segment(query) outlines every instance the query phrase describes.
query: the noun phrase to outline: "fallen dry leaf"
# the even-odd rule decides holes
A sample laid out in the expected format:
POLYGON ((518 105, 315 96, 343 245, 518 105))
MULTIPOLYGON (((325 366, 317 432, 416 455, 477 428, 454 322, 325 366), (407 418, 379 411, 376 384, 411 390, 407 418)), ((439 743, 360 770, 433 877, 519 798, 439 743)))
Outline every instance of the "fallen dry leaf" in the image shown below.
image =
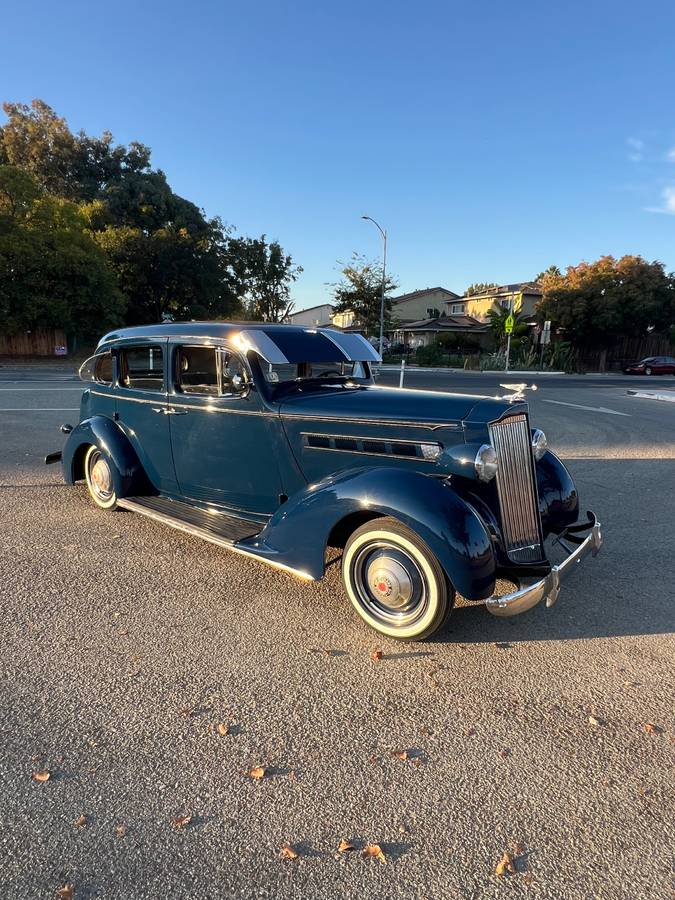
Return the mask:
POLYGON ((509 748, 504 748, 499 751, 498 755, 502 758, 508 758, 509 755, 510 757, 511 751, 509 748))
POLYGON ((402 761, 408 761, 409 755, 407 750, 400 750, 398 751, 392 751, 392 755, 402 761))
POLYGON ((118 837, 123 837, 127 834, 128 827, 125 823, 119 823, 115 828, 115 832, 118 837))
POLYGON ((262 766, 253 766, 249 771, 249 776, 254 779, 257 780, 263 779, 266 773, 266 768, 262 766))
POLYGON ((495 872, 496 875, 502 877, 508 872, 510 874, 516 874, 516 869, 513 862, 513 858, 511 854, 507 852, 505 852, 496 867, 495 872))
POLYGON ((74 886, 71 884, 67 884, 60 888, 56 891, 56 895, 63 900, 73 900, 74 894, 74 886))
POLYGON ((345 839, 341 839, 338 846, 338 852, 343 853, 354 850, 355 846, 345 839))
POLYGON ((473 736, 476 734, 476 730, 471 727, 464 730, 463 734, 468 737, 469 736, 473 736))
POLYGON ((380 650, 375 650, 370 655, 372 660, 377 662, 380 661, 383 657, 383 652, 380 650))
POLYGON ((290 860, 294 860, 298 858, 298 853, 294 850, 292 846, 287 844, 282 846, 280 853, 281 858, 290 860))
POLYGON ((291 770, 288 774, 289 780, 293 781, 291 782, 296 782, 297 780, 297 775, 295 770, 291 770))
POLYGON ((378 760, 376 755, 374 754, 372 754, 369 758, 369 760, 368 760, 370 764, 374 764, 377 763, 378 760))
POLYGON ((42 771, 33 772, 31 777, 35 781, 41 783, 47 782, 51 776, 51 772, 47 770, 42 771))
POLYGON ((86 814, 81 814, 77 820, 75 821, 74 826, 78 828, 81 828, 85 826, 87 822, 87 818, 86 814))
POLYGON ((185 707, 178 710, 179 715, 186 717, 190 716, 193 712, 193 708, 189 707, 185 707))
POLYGON ((662 727, 650 722, 646 722, 644 726, 645 731, 650 734, 658 734, 662 733, 664 729, 662 727))
POLYGON ((225 736, 229 734, 229 725, 220 722, 217 726, 218 735, 225 736))
POLYGON ((369 859, 374 858, 379 860, 380 862, 385 863, 386 861, 385 855, 380 845, 378 844, 369 844, 363 849, 362 854, 363 858, 369 859))
POLYGON ((514 854, 517 856, 521 856, 526 853, 526 849, 523 844, 518 842, 514 846, 514 854))
POLYGON ((179 829, 183 828, 191 822, 192 816, 190 815, 184 815, 175 817, 171 818, 171 823, 174 828, 179 829))
POLYGON ((523 883, 528 887, 532 884, 534 880, 534 877, 531 872, 527 872, 523 874, 522 879, 523 883))
POLYGON ((588 719, 589 724, 594 727, 601 727, 606 723, 602 720, 593 716, 589 716, 588 719))

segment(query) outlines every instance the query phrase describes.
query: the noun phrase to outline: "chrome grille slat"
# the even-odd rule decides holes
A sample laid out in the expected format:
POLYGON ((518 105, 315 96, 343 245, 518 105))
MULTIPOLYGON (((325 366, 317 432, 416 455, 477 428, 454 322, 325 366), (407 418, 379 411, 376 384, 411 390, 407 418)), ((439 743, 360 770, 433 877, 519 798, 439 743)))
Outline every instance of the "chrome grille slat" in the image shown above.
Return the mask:
POLYGON ((498 456, 496 483, 507 555, 515 562, 531 562, 543 559, 540 531, 538 500, 528 418, 523 414, 516 414, 489 425, 490 440, 498 456))

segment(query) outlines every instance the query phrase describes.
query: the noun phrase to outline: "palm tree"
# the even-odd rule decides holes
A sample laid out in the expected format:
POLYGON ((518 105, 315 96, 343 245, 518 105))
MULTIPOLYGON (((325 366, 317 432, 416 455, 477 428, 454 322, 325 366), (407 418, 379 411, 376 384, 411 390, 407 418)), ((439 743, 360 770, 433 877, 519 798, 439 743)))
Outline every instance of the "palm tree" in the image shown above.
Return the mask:
MULTIPOLYGON (((496 348, 500 349, 506 345, 507 337, 505 330, 505 323, 510 313, 508 307, 492 307, 487 314, 491 331, 494 339, 496 348)), ((522 314, 518 312, 513 313, 514 322, 511 345, 512 349, 518 348, 524 343, 524 339, 529 333, 529 327, 522 314)))

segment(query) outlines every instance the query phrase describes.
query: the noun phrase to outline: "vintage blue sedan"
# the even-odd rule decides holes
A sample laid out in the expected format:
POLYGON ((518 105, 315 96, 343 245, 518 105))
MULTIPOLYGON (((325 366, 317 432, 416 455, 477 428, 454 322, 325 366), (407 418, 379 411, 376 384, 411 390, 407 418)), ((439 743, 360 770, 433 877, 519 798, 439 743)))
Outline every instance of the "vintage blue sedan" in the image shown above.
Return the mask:
POLYGON ((551 607, 558 597, 561 578, 588 554, 597 554, 602 542, 600 526, 592 512, 579 524, 577 491, 568 470, 548 448, 544 433, 530 427, 527 405, 519 394, 500 399, 375 386, 371 366, 380 359, 365 338, 333 329, 266 324, 188 323, 119 329, 106 335, 79 372, 88 385, 83 392, 79 425, 62 427, 68 436, 63 452, 50 454, 48 461, 61 459, 66 483, 84 479, 94 502, 103 510, 126 509, 311 580, 323 577, 328 546, 342 548, 342 572, 346 592, 359 615, 378 632, 400 639, 423 639, 442 627, 457 594, 485 605, 494 615, 514 615, 543 601, 551 607), (569 555, 557 566, 548 561, 544 542, 552 535, 569 555), (512 582, 513 593, 495 594, 497 578, 512 582))

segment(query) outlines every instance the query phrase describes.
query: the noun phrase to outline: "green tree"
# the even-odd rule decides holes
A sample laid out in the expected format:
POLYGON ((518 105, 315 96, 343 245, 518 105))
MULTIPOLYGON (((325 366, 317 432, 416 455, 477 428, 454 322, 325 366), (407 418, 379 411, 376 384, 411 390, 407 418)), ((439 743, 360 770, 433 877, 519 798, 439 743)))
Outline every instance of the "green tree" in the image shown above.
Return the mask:
MULTIPOLYGON (((507 340, 507 335, 505 331, 505 326, 506 320, 510 314, 509 309, 501 307, 494 307, 487 311, 488 320, 495 347, 499 349, 506 346, 507 340)), ((527 342, 530 330, 523 315, 518 312, 513 312, 514 324, 511 339, 511 348, 517 349, 527 342)))
MULTIPOLYGON (((353 312, 356 324, 369 336, 379 336, 381 307, 382 283, 382 264, 369 261, 359 254, 354 253, 349 264, 338 261, 342 277, 340 281, 332 286, 333 290, 334 311, 339 313, 353 312)), ((385 282, 385 300, 384 309, 385 331, 392 325, 392 303, 389 295, 399 286, 391 276, 387 275, 385 282)))
POLYGON ((301 266, 294 263, 291 256, 285 253, 278 241, 267 243, 264 233, 260 238, 230 237, 226 243, 224 252, 229 286, 249 319, 280 323, 292 310, 294 305, 290 298, 290 287, 303 271, 301 266))
POLYGON ((465 296, 471 296, 485 292, 493 289, 497 287, 497 283, 473 283, 468 286, 465 292, 465 296))
POLYGON ((627 255, 617 260, 612 256, 604 256, 592 263, 583 262, 567 269, 564 275, 547 277, 544 282, 544 295, 536 310, 539 321, 550 319, 555 327, 564 329, 565 335, 576 347, 607 349, 618 337, 644 335, 653 330, 666 334, 675 320, 675 282, 672 274, 666 273, 663 264, 657 261, 649 262, 638 256, 627 255))
POLYGON ((0 166, 0 328, 12 332, 43 327, 62 327, 74 338, 90 339, 123 322, 124 299, 116 287, 103 255, 87 230, 87 223, 78 207, 71 202, 44 194, 31 176, 10 166, 0 166))
POLYGON ((535 279, 536 284, 543 285, 551 279, 555 279, 561 277, 561 271, 557 265, 551 265, 546 269, 538 274, 535 279))
POLYGON ((65 119, 60 117, 42 100, 34 99, 29 107, 24 104, 4 103, 3 108, 8 120, 0 129, 0 160, 18 167, 32 175, 41 187, 49 193, 76 201, 93 199, 105 186, 115 182, 127 175, 147 171, 150 163, 150 150, 136 141, 127 148, 121 145, 114 146, 112 136, 108 131, 100 137, 91 137, 82 132, 76 135, 71 132, 65 119))

